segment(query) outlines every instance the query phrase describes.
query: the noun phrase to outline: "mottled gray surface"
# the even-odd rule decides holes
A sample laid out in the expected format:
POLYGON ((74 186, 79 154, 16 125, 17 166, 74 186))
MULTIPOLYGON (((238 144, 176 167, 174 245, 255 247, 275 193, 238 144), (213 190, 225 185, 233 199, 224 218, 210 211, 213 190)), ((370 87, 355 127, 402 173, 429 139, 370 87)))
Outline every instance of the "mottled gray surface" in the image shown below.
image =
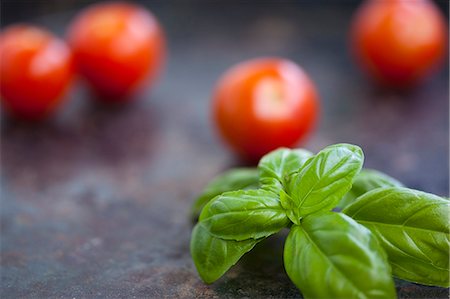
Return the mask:
MULTIPOLYGON (((55 119, 35 127, 3 118, 1 132, 2 171, 1 180, 1 298, 166 298, 276 298, 301 297, 284 272, 281 254, 285 234, 273 237, 259 245, 220 280, 209 287, 200 281, 189 255, 190 224, 187 212, 196 194, 213 175, 231 166, 240 164, 221 143, 211 126, 209 116, 209 97, 214 81, 231 64, 259 55, 281 55, 292 59, 302 65, 317 84, 322 100, 322 115, 320 124, 305 146, 315 151, 330 143, 349 142, 361 145, 366 152, 366 166, 376 168, 396 177, 408 186, 448 196, 448 110, 448 68, 422 86, 407 93, 391 92, 374 87, 354 68, 346 47, 347 26, 353 6, 346 2, 334 4, 288 3, 283 5, 215 4, 201 2, 193 6, 179 3, 170 5, 160 2, 148 4, 159 17, 167 32, 170 51, 166 71, 152 91, 138 96, 138 100, 128 106, 108 108, 93 103, 82 83, 75 88, 69 102, 55 119)), ((399 298, 446 298, 449 290, 422 286, 398 281, 399 298)), ((44 14, 36 3, 36 21, 61 33, 74 12, 62 12, 61 4, 55 6, 56 13, 44 14)), ((4 8, 1 16, 8 15, 8 23, 15 19, 4 8)), ((51 10, 50 1, 39 4, 51 10)), ((22 21, 28 14, 17 14, 22 21)))

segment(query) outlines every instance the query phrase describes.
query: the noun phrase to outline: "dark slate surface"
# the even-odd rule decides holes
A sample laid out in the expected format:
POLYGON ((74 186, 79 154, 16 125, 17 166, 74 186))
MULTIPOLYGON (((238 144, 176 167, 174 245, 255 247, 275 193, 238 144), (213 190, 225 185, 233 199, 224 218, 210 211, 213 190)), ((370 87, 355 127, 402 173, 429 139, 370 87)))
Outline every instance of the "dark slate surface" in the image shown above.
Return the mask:
MULTIPOLYGON (((361 145, 366 152, 366 166, 382 170, 398 178, 408 186, 448 196, 448 120, 448 67, 423 85, 409 92, 398 93, 374 87, 355 69, 346 48, 346 31, 354 4, 340 1, 334 4, 303 2, 255 5, 240 3, 216 4, 201 2, 191 6, 183 3, 146 3, 159 17, 167 32, 170 51, 166 72, 152 91, 143 93, 130 105, 110 108, 94 104, 82 83, 75 87, 69 101, 55 118, 41 125, 28 125, 2 117, 1 126, 1 298, 190 298, 197 297, 220 298, 299 298, 300 294, 284 273, 281 256, 284 234, 273 237, 258 246, 220 280, 208 287, 199 280, 189 254, 190 223, 187 212, 196 194, 212 176, 229 167, 241 164, 221 143, 211 126, 209 118, 209 97, 214 80, 231 64, 260 55, 278 55, 290 58, 302 65, 317 84, 322 100, 322 117, 316 132, 304 146, 315 151, 330 143, 349 142, 361 145)), ((32 20, 61 33, 74 13, 58 1, 20 2, 2 1, 3 25, 18 20, 32 20)), ((397 281, 399 298, 447 298, 448 290, 397 281)))

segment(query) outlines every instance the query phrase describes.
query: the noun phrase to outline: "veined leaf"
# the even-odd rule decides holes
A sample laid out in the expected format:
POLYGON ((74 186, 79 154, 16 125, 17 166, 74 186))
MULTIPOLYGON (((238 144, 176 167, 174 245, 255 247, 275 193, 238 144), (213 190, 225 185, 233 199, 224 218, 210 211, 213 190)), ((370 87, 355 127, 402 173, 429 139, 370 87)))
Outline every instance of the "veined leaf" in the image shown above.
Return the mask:
POLYGON ((351 187, 353 178, 360 170, 362 166, 364 158, 362 150, 357 146, 346 144, 337 144, 325 148, 316 155, 308 159, 300 170, 292 176, 289 183, 288 194, 291 198, 296 209, 295 212, 299 218, 309 214, 321 211, 331 210, 343 196, 351 187))
POLYGON ((264 190, 248 190, 244 191, 233 191, 224 193, 208 203, 203 210, 200 216, 200 220, 213 236, 223 239, 240 241, 251 238, 257 239, 271 235, 286 227, 290 222, 277 196, 272 192, 264 190))
POLYGON ((395 298, 396 294, 392 277, 386 255, 378 242, 371 232, 350 218, 340 213, 328 212, 327 213, 309 215, 302 219, 300 226, 294 224, 285 243, 284 256, 284 262, 287 273, 293 282, 300 290, 305 298, 395 298))
POLYGON ((252 249, 261 239, 256 240, 252 239, 242 241, 224 240, 211 235, 209 231, 204 225, 204 223, 200 222, 194 228, 192 233, 190 247, 192 257, 200 277, 207 283, 211 283, 218 279, 246 253, 252 249))
POLYGON ((346 194, 343 199, 339 202, 338 207, 342 209, 353 202, 357 198, 365 193, 377 188, 386 187, 403 187, 403 184, 397 180, 381 172, 375 170, 369 169, 362 169, 356 176, 353 182, 351 190, 346 194))
POLYGON ((394 275, 400 278, 418 283, 445 287, 449 286, 450 219, 450 202, 437 196, 423 192, 405 188, 393 187, 389 188, 379 188, 364 194, 342 211, 371 230, 377 236, 388 255, 394 275))

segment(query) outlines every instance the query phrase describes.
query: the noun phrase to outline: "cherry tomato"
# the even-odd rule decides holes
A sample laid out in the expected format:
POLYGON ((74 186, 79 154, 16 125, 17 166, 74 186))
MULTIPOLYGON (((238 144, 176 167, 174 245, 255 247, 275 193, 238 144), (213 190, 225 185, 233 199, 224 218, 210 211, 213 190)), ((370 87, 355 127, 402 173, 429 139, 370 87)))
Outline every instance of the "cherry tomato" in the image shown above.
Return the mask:
POLYGON ((352 39, 352 46, 362 68, 383 84, 402 87, 414 84, 428 76, 443 60, 447 42, 447 23, 443 15, 430 0, 393 0, 387 1, 369 0, 360 7, 354 16, 351 35, 352 39))
POLYGON ((142 7, 129 3, 113 2, 93 5, 80 13, 71 24, 68 33, 68 41, 73 50, 76 66, 79 72, 100 96, 107 100, 126 100, 127 96, 134 92, 146 79, 150 80, 154 78, 159 69, 165 54, 165 44, 161 28, 155 17, 148 11, 142 7))
POLYGON ((73 64, 70 50, 64 42, 45 30, 29 25, 14 25, 4 30, 0 35, 0 90, 2 103, 7 111, 18 117, 34 120, 42 119, 54 110, 61 101, 71 82, 73 75, 73 64))
POLYGON ((222 76, 217 84, 213 97, 213 103, 212 107, 214 120, 223 138, 237 153, 250 160, 256 160, 270 151, 280 147, 291 147, 304 140, 305 136, 311 131, 318 115, 319 101, 314 85, 305 72, 297 65, 291 61, 277 58, 261 58, 241 63, 231 68, 222 76))

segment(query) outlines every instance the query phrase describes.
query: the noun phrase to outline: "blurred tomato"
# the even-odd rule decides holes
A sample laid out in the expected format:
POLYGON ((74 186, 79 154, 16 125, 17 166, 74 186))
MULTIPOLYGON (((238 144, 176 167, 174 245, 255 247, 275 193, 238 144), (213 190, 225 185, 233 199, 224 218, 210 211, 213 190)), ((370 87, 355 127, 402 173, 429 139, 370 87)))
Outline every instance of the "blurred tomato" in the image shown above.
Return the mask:
POLYGON ((107 100, 125 100, 128 95, 136 90, 147 78, 152 79, 156 74, 165 55, 165 50, 163 34, 158 22, 152 14, 144 8, 133 4, 116 2, 93 5, 80 13, 71 24, 68 33, 68 41, 73 50, 76 66, 79 72, 90 84, 96 92, 107 100))
POLYGON ((0 90, 2 103, 8 112, 18 117, 34 120, 42 119, 55 109, 70 85, 73 74, 72 60, 70 51, 64 42, 43 29, 27 25, 14 25, 4 30, 0 35, 0 90))
POLYGON ((247 159, 255 160, 272 150, 282 146, 291 147, 303 139, 312 128, 318 115, 319 103, 314 85, 302 69, 291 61, 275 58, 262 58, 241 63, 233 67, 226 72, 217 84, 213 98, 213 116, 223 138, 230 144, 232 148, 247 159))
POLYGON ((361 67, 382 83, 400 87, 410 85, 425 78, 443 59, 447 42, 447 22, 436 6, 430 0, 391 0, 387 1, 369 0, 358 9, 352 23, 352 47, 359 60, 361 67))

